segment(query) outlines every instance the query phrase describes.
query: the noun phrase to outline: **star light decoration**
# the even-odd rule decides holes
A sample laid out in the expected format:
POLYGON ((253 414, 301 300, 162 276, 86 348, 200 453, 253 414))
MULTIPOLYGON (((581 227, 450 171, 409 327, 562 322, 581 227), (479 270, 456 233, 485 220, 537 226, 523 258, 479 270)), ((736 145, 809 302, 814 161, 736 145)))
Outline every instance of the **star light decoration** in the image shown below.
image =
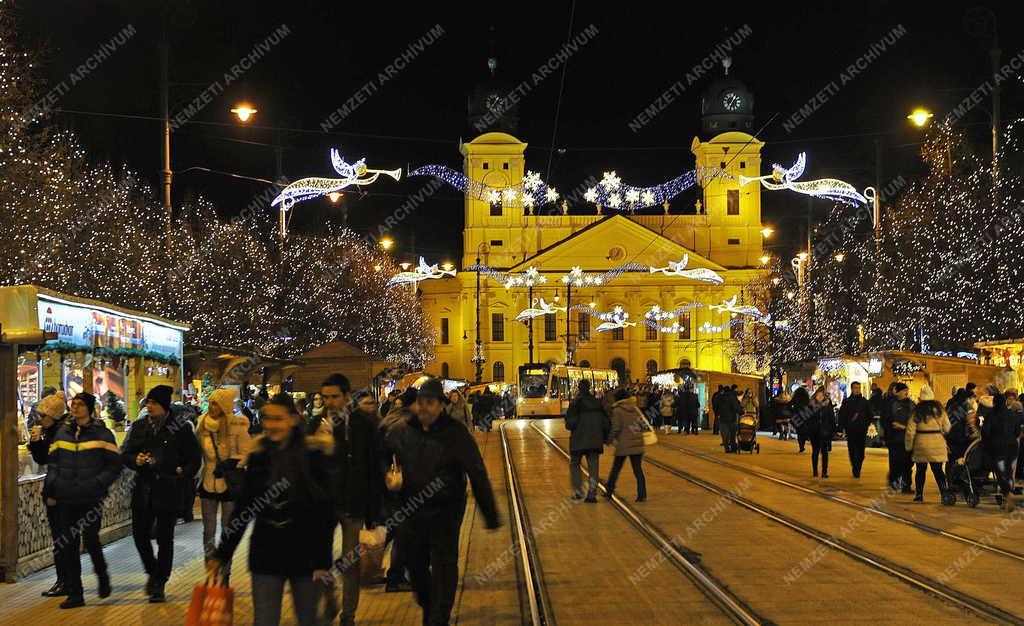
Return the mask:
POLYGON ((803 173, 806 165, 806 154, 801 152, 793 166, 789 168, 785 168, 777 164, 773 164, 773 172, 769 175, 758 177, 748 177, 740 176, 739 183, 741 187, 750 182, 760 181, 765 188, 771 190, 781 190, 786 189, 806 195, 828 199, 851 205, 864 204, 868 202, 867 198, 848 183, 834 178, 819 179, 811 181, 795 182, 803 173))
POLYGON ((531 266, 522 275, 506 275, 504 285, 506 289, 510 289, 514 287, 526 287, 528 288, 547 283, 547 278, 539 272, 536 268, 531 266))
POLYGON ((426 263, 423 257, 420 257, 418 266, 411 271, 405 271, 397 273, 388 280, 386 284, 388 287, 398 285, 411 284, 415 284, 423 280, 432 279, 438 279, 448 276, 455 277, 457 272, 455 269, 447 270, 443 270, 439 269, 439 264, 430 265, 426 263))
POLYGON ((678 333, 683 332, 687 329, 678 321, 679 316, 706 305, 699 302, 694 302, 673 310, 667 311, 662 310, 659 305, 654 305, 645 313, 644 320, 645 325, 664 333, 678 333), (673 320, 672 324, 666 325, 661 323, 669 320, 673 320))
POLYGON ((647 266, 634 262, 629 262, 602 273, 597 274, 593 273, 585 273, 580 266, 574 266, 568 273, 561 277, 561 282, 567 286, 574 287, 600 286, 609 282, 623 273, 628 272, 641 272, 646 270, 647 266))
POLYGON ((638 325, 637 323, 628 321, 629 313, 624 311, 622 307, 617 305, 611 312, 599 313, 595 316, 602 320, 602 323, 595 328, 596 332, 604 332, 629 327, 634 327, 638 325))
POLYGON ((333 168, 342 178, 309 177, 300 179, 286 186, 271 202, 271 206, 281 205, 281 210, 286 211, 297 202, 338 192, 352 185, 361 186, 372 184, 383 174, 391 177, 396 181, 401 178, 401 169, 387 170, 369 169, 365 163, 365 157, 352 164, 347 163, 336 148, 331 148, 330 155, 333 168))
POLYGON ((528 171, 519 184, 502 187, 493 187, 477 181, 447 166, 434 164, 420 167, 410 172, 408 176, 431 176, 463 192, 467 197, 493 204, 502 204, 508 207, 519 207, 532 208, 557 201, 560 196, 556 189, 546 184, 537 172, 528 171))
POLYGON ((604 172, 601 181, 596 185, 588 188, 582 195, 587 202, 620 210, 635 210, 661 205, 695 185, 700 180, 706 181, 719 177, 733 178, 729 174, 717 168, 698 168, 681 175, 664 183, 650 187, 638 187, 625 184, 615 171, 604 172))

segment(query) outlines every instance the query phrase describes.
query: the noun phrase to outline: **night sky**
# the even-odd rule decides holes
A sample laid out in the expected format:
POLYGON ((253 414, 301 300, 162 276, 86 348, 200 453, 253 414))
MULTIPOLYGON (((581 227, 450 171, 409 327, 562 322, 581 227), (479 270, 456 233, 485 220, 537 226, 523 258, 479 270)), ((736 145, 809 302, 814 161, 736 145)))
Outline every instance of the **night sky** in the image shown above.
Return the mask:
MULTIPOLYGON (((546 175, 550 146, 557 148, 547 180, 560 190, 569 190, 591 175, 613 169, 630 184, 655 185, 693 167, 690 143, 700 127, 699 96, 713 76, 698 80, 637 133, 628 124, 678 79, 682 81, 729 34, 749 24, 751 34, 734 48, 731 76, 742 79, 755 96, 755 126, 766 143, 765 161, 790 165, 800 150, 809 153, 808 178, 827 175, 845 179, 860 189, 875 182, 875 138, 883 140, 883 182, 900 175, 911 179, 923 171, 916 155, 921 134, 904 119, 913 106, 926 105, 941 117, 988 77, 991 19, 973 4, 898 2, 756 3, 649 3, 578 2, 573 17, 573 35, 593 24, 598 33, 567 60, 557 129, 552 140, 562 69, 530 90, 519 104, 519 137, 528 143, 527 167, 546 175), (906 32, 792 131, 782 124, 877 42, 901 24, 906 32)), ((532 76, 568 39, 571 3, 201 2, 172 2, 168 15, 172 117, 283 24, 291 32, 172 136, 173 169, 197 166, 267 178, 274 176, 274 141, 282 143, 285 177, 332 176, 327 150, 336 145, 350 159, 366 155, 370 167, 391 168, 440 163, 460 169, 459 140, 476 136, 466 119, 468 97, 476 85, 490 77, 485 61, 492 53, 498 60, 497 79, 512 87, 532 76), (445 32, 327 134, 320 130, 321 123, 437 24, 445 32), (260 109, 251 127, 238 127, 228 110, 243 99, 260 109)), ((16 2, 14 12, 23 45, 39 51, 44 79, 55 85, 123 28, 132 25, 137 34, 59 99, 53 121, 78 132, 92 159, 124 163, 158 183, 160 139, 158 108, 158 43, 164 2, 38 0, 16 2)), ((416 253, 455 259, 461 244, 462 200, 447 187, 421 206, 396 232, 401 254, 409 254, 410 230, 416 229, 416 253)), ((216 202, 225 218, 244 209, 266 186, 194 171, 175 177, 175 203, 200 193, 216 202)), ((364 196, 346 193, 350 226, 364 230, 374 226, 428 180, 376 182, 364 196)), ((781 245, 797 242, 808 204, 790 195, 764 195, 764 221, 779 228, 781 245)), ((1015 3, 994 2, 1004 63, 1024 50, 1015 3)), ((341 220, 339 209, 316 200, 299 206, 292 227, 314 233, 324 219, 341 220)), ((961 121, 982 153, 990 149, 988 98, 961 121)), ((1003 91, 1003 120, 1019 114, 1024 84, 1015 76, 1003 91)), ((676 198, 675 207, 693 207, 693 192, 676 198)))

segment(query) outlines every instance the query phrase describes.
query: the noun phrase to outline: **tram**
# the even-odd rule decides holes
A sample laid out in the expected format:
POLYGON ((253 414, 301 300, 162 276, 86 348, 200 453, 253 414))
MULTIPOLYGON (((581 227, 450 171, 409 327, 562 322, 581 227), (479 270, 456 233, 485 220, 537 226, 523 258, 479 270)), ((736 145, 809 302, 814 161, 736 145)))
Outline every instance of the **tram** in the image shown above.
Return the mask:
POLYGON ((517 401, 517 413, 519 417, 557 417, 565 415, 570 401, 577 393, 579 381, 590 380, 592 392, 599 397, 607 390, 618 386, 618 373, 611 369, 600 369, 545 363, 522 364, 518 370, 519 394, 517 401))

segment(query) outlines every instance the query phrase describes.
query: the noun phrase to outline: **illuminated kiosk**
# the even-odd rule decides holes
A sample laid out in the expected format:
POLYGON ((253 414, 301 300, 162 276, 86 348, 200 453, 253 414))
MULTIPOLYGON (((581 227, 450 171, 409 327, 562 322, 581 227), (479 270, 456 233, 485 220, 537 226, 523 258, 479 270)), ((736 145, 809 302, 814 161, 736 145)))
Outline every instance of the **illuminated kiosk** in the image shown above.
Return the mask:
MULTIPOLYGON (((182 348, 186 325, 146 313, 65 294, 32 285, 0 287, 0 325, 4 334, 0 349, 0 404, 3 410, 0 437, 0 565, 6 582, 51 565, 51 539, 41 492, 45 475, 38 472, 24 444, 28 438, 25 418, 46 387, 63 390, 69 399, 80 390, 96 394, 98 412, 110 390, 124 403, 127 421, 136 416, 139 402, 150 387, 163 384, 172 386, 179 400, 182 387, 182 348)), ((133 481, 131 472, 123 472, 113 486, 105 503, 101 528, 101 541, 105 543, 130 534, 130 494, 133 481)), ((123 428, 107 419, 119 443, 124 437, 123 428)))

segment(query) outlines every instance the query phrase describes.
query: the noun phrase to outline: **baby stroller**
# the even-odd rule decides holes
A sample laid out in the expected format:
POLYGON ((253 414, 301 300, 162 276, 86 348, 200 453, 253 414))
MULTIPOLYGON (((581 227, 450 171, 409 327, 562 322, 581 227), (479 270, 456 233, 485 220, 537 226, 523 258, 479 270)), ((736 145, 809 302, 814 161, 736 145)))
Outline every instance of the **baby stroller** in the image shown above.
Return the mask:
MULTIPOLYGON (((950 466, 949 476, 947 478, 949 485, 948 493, 955 499, 957 492, 961 494, 968 506, 973 508, 978 505, 986 487, 993 485, 990 480, 984 452, 981 445, 981 439, 975 439, 968 446, 963 455, 955 459, 950 466)), ((1002 504, 1002 497, 996 493, 996 500, 998 504, 1002 504)))
POLYGON ((738 447, 740 451, 753 452, 759 453, 759 445, 756 441, 756 431, 758 423, 757 415, 750 413, 741 415, 738 422, 737 437, 738 447))

